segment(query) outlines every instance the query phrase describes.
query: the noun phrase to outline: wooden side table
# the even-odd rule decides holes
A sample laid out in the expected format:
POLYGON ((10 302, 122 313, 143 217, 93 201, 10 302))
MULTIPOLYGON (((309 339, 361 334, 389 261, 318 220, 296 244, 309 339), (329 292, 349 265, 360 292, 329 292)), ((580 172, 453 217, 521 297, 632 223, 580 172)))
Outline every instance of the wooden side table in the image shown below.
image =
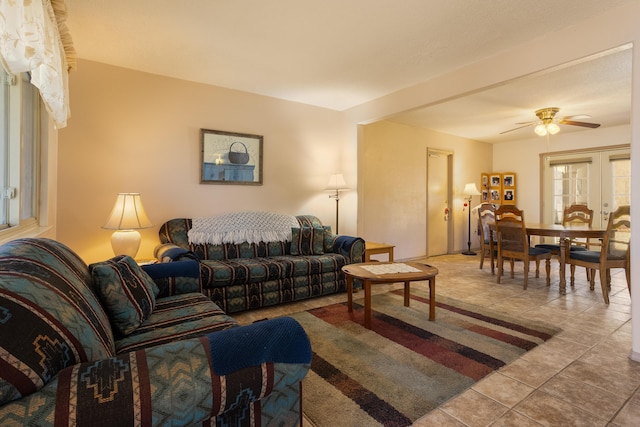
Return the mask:
POLYGON ((429 284, 429 321, 435 321, 435 278, 438 273, 437 268, 428 265, 415 262, 397 263, 388 263, 373 262, 369 263, 348 264, 341 269, 345 273, 347 281, 348 305, 348 311, 353 312, 352 294, 354 278, 362 280, 365 294, 364 303, 364 316, 365 328, 371 329, 371 283, 387 283, 404 282, 404 306, 408 307, 410 303, 410 282, 415 281, 428 280, 429 284), (403 264, 410 267, 416 271, 404 272, 395 272, 380 274, 371 271, 366 268, 368 266, 383 267, 385 265, 398 265, 403 264))
POLYGON ((365 244, 365 262, 370 262, 370 256, 377 254, 387 254, 389 263, 394 261, 394 245, 383 243, 378 243, 366 241, 365 244))

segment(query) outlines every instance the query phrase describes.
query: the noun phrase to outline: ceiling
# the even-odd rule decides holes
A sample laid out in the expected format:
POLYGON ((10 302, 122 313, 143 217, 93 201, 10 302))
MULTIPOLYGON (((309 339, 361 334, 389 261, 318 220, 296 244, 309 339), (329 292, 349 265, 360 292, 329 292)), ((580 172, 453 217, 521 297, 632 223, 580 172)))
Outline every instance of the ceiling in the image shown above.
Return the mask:
MULTIPOLYGON (((636 0, 487 0, 483 1, 453 0, 322 0, 233 0, 67 0, 69 26, 79 58, 147 72, 295 101, 341 111, 422 82, 558 30, 636 0)), ((395 116, 393 120, 487 142, 521 139, 528 129, 498 135, 503 131, 515 127, 514 123, 534 120, 536 108, 559 107, 561 115, 589 114, 593 121, 608 127, 630 121, 631 50, 626 50, 514 81, 495 88, 424 109, 395 116)), ((563 125, 563 131, 586 129, 563 125)))

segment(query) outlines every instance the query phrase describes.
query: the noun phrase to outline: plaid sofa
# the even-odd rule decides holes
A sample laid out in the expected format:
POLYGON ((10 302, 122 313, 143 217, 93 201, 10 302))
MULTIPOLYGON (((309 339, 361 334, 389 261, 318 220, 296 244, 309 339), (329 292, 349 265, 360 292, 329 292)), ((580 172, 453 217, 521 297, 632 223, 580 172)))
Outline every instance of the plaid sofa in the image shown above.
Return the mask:
POLYGON ((156 256, 162 263, 189 256, 200 261, 201 292, 227 313, 232 313, 290 302, 346 291, 346 278, 341 269, 347 264, 364 262, 365 242, 362 238, 332 234, 330 226, 324 226, 317 217, 310 215, 295 216, 302 230, 309 230, 308 240, 303 232, 298 233, 292 229, 292 241, 284 241, 252 243, 190 244, 188 233, 192 226, 192 220, 188 218, 171 219, 163 224, 159 231, 161 244, 156 250, 156 256))
POLYGON ((301 422, 301 381, 307 373, 311 359, 311 348, 305 332, 295 320, 285 317, 241 326, 199 291, 200 268, 196 261, 188 260, 141 269, 130 257, 122 256, 88 266, 66 246, 50 239, 19 239, 0 246, 0 426, 127 426, 131 425, 214 426, 296 426, 301 422))

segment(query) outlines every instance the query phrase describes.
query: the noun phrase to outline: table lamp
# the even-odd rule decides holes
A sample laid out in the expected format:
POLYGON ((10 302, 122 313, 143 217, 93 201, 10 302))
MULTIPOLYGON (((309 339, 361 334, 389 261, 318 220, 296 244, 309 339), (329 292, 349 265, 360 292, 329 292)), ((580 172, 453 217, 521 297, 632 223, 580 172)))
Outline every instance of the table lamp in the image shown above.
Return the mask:
POLYGON ((141 201, 141 197, 139 193, 119 193, 112 211, 102 228, 116 230, 112 235, 111 240, 111 244, 115 255, 128 255, 135 258, 139 248, 141 239, 141 234, 136 230, 140 229, 149 228, 153 226, 146 214, 141 201))
POLYGON ((472 196, 481 195, 475 183, 467 183, 464 188, 463 193, 468 196, 466 203, 468 210, 468 247, 467 251, 463 251, 462 254, 467 255, 476 255, 476 253, 470 249, 471 245, 470 238, 471 234, 470 230, 471 218, 471 204, 472 196))
POLYGON ((339 234, 339 205, 340 191, 348 190, 346 183, 342 174, 331 174, 325 191, 331 191, 336 193, 329 195, 330 198, 335 198, 336 202, 336 227, 335 234, 339 234))

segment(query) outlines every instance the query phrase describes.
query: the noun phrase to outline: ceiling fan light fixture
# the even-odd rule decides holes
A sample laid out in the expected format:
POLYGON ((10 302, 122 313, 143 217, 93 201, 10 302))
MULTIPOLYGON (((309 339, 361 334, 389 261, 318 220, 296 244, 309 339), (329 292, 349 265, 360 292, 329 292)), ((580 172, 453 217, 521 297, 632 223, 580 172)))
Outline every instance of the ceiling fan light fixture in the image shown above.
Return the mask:
POLYGON ((536 126, 534 130, 537 135, 542 136, 546 136, 548 132, 546 125, 541 123, 536 126))
POLYGON ((553 135, 557 134, 560 130, 560 128, 558 124, 554 123, 548 123, 550 124, 546 125, 546 128, 549 134, 553 135))

